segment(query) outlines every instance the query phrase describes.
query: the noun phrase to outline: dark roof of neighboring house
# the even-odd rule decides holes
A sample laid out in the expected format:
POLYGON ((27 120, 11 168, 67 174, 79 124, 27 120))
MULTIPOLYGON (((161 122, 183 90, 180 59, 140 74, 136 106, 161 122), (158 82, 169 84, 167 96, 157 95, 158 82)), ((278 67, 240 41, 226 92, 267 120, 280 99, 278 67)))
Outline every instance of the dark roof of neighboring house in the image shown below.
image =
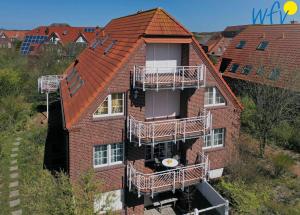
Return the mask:
MULTIPOLYGON (((300 24, 286 24, 284 25, 257 25, 249 26, 238 35, 233 40, 223 55, 224 60, 228 59, 232 61, 230 63, 227 67, 223 75, 228 77, 261 83, 263 82, 279 87, 287 87, 295 77, 299 78, 300 74, 299 68, 300 64, 300 24), (252 66, 252 71, 247 75, 242 73, 242 69, 247 65, 252 66), (264 41, 269 42, 265 50, 257 50, 259 44, 264 41), (274 69, 279 69, 279 75, 277 80, 269 80, 274 74, 274 69), (238 64, 239 66, 238 70, 235 73, 229 72, 233 64, 238 64), (244 48, 240 49, 236 48, 240 41, 246 41, 244 48), (263 71, 263 74, 257 74, 257 70, 259 72, 263 71)), ((298 84, 291 86, 294 88, 300 89, 300 83, 298 78, 298 84)))
POLYGON ((75 68, 81 80, 84 81, 78 90, 75 95, 71 96, 69 90, 69 85, 65 77, 61 82, 61 93, 64 115, 65 126, 68 130, 75 124, 86 109, 95 99, 97 95, 107 88, 119 70, 127 61, 139 46, 146 40, 157 40, 160 36, 164 41, 175 40, 181 38, 185 40, 189 39, 195 43, 206 60, 206 64, 211 66, 210 70, 214 70, 213 74, 220 83, 225 87, 235 104, 239 105, 234 95, 204 53, 199 45, 193 37, 191 33, 186 29, 172 17, 162 9, 159 8, 140 12, 127 16, 111 20, 105 27, 102 32, 102 40, 106 41, 102 44, 93 48, 87 48, 82 52, 74 63, 67 69, 65 73, 67 77, 72 75, 73 69, 75 68), (110 48, 109 52, 104 55, 104 51, 110 48))

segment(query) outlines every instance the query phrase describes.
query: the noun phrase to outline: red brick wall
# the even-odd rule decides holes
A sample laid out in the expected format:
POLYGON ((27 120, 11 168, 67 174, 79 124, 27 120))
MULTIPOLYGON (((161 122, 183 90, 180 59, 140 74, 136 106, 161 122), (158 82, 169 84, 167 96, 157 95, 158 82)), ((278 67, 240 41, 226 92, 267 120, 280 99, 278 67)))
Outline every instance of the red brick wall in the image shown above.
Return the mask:
MULTIPOLYGON (((111 83, 108 88, 97 97, 95 101, 85 112, 77 124, 78 129, 71 130, 69 134, 69 150, 70 148, 69 169, 71 180, 76 180, 81 172, 83 172, 93 167, 93 145, 125 142, 126 138, 126 116, 132 115, 139 120, 145 120, 145 94, 141 91, 138 92, 138 99, 132 99, 134 92, 130 92, 131 80, 131 75, 135 65, 145 65, 145 44, 142 44, 137 50, 135 54, 125 65, 111 83), (106 97, 108 95, 114 92, 122 92, 126 93, 127 105, 125 109, 125 116, 112 117, 99 119, 93 119, 92 114, 106 97)), ((226 128, 226 134, 225 147, 220 149, 210 150, 205 151, 209 156, 212 169, 224 167, 231 155, 231 151, 233 147, 234 137, 237 137, 239 126, 239 113, 235 109, 226 94, 224 87, 220 87, 208 70, 207 73, 207 86, 217 86, 227 101, 227 106, 220 108, 210 108, 213 115, 213 128, 226 128)), ((125 189, 125 167, 126 161, 123 165, 119 165, 95 169, 96 177, 103 182, 105 191, 120 189, 125 189)), ((197 116, 203 108, 205 87, 197 90, 192 89, 181 91, 181 117, 197 116)), ((144 147, 139 147, 131 143, 125 143, 125 156, 128 162, 131 162, 138 170, 142 171, 145 165, 144 156, 144 147)), ((181 143, 186 150, 186 157, 190 164, 195 163, 196 158, 198 153, 202 151, 203 142, 202 137, 198 139, 181 143)), ((184 54, 189 52, 189 56, 183 56, 182 61, 184 64, 195 65, 202 63, 198 53, 193 45, 183 45, 182 50, 184 54)), ((129 214, 140 214, 143 210, 143 198, 138 199, 135 193, 135 197, 130 199, 131 206, 128 206, 127 210, 129 214)))

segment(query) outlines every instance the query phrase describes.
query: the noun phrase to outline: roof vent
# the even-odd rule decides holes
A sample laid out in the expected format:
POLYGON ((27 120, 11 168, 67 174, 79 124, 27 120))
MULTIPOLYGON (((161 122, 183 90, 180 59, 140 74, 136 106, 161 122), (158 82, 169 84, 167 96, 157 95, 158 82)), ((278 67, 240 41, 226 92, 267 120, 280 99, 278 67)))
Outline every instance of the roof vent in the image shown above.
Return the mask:
POLYGON ((67 35, 68 31, 66 30, 64 30, 63 33, 63 35, 67 35))
POLYGON ((282 35, 282 39, 285 39, 285 33, 283 31, 282 35))

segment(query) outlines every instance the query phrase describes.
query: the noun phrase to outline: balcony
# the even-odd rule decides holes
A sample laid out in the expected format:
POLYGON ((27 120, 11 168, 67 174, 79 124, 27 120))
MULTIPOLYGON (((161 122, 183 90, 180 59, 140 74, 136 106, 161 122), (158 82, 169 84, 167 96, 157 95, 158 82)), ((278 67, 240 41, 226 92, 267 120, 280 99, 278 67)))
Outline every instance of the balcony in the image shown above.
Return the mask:
POLYGON ((141 89, 145 90, 149 90, 172 89, 199 88, 205 86, 206 72, 206 68, 203 64, 199 66, 187 66, 165 67, 155 67, 135 66, 133 76, 133 88, 141 89))
POLYGON ((132 117, 129 117, 129 134, 128 132, 130 142, 134 142, 139 144, 140 147, 143 143, 145 145, 169 141, 173 141, 175 142, 179 140, 185 141, 187 139, 195 138, 200 137, 205 135, 205 133, 209 133, 211 128, 212 123, 212 116, 210 111, 203 110, 200 116, 188 118, 167 120, 146 122, 136 120, 132 117))
POLYGON ((209 161, 207 156, 201 153, 200 159, 200 163, 194 165, 190 165, 164 171, 156 172, 148 174, 143 173, 135 169, 132 164, 127 164, 127 179, 129 190, 132 190, 132 186, 136 189, 139 197, 141 196, 141 193, 150 193, 153 198, 154 193, 169 191, 175 192, 176 189, 184 189, 184 187, 193 185, 197 184, 203 180, 205 181, 208 177, 209 169, 209 161))

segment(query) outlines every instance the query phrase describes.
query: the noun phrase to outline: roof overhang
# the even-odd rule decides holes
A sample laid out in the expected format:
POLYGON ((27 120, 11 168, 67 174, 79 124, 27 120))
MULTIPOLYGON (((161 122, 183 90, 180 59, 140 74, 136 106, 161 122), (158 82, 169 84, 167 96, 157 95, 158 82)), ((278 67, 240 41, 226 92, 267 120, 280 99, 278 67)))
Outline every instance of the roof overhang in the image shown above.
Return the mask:
POLYGON ((173 38, 175 37, 167 38, 144 38, 146 37, 143 38, 146 43, 173 43, 184 44, 188 44, 192 42, 192 39, 190 38, 173 38))

